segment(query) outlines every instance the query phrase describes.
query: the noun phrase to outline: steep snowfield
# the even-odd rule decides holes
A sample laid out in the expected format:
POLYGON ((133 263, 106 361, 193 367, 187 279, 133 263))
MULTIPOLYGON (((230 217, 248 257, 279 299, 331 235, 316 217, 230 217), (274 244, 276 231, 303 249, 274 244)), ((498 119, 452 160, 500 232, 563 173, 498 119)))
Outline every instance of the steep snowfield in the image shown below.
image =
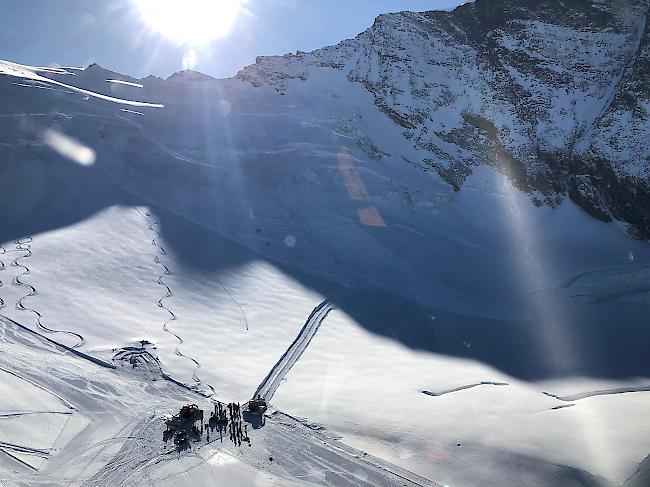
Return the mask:
POLYGON ((423 168, 432 169, 453 185, 460 188, 475 166, 485 164, 495 167, 538 202, 554 206, 567 197, 601 221, 620 220, 632 225, 631 233, 646 239, 650 233, 648 212, 648 126, 648 14, 650 7, 647 0, 628 0, 617 2, 582 1, 566 3, 513 0, 479 0, 460 6, 452 12, 405 12, 379 16, 372 27, 351 40, 310 53, 258 58, 256 64, 241 71, 237 77, 256 86, 268 85, 283 93, 289 80, 306 80, 313 66, 336 69, 373 94, 375 105, 401 126, 411 144, 423 150, 412 161, 423 168))
MULTIPOLYGON (((56 330, 83 330, 83 350, 110 361, 115 350, 144 338, 155 344, 165 371, 191 384, 197 361, 202 365, 196 372, 201 379, 200 390, 213 383, 220 399, 244 401, 252 395, 259 382, 298 333, 306 317, 321 297, 267 263, 232 245, 210 246, 213 252, 226 251, 231 259, 237 252, 252 259, 240 268, 217 275, 188 271, 171 252, 162 256, 161 249, 165 245, 148 226, 155 218, 146 216, 146 209, 113 207, 78 225, 37 236, 30 243, 32 256, 18 260, 31 271, 23 280, 34 287, 38 294, 25 299, 24 305, 42 314, 41 323, 56 330), (177 318, 171 321, 168 309, 177 318), (69 268, 64 262, 75 262, 69 268), (253 351, 256 359, 250 364, 253 351), (150 244, 154 238, 159 245, 150 244), (168 287, 172 296, 166 297, 168 287)), ((24 273, 23 267, 11 266, 11 260, 25 253, 5 243, 6 254, 0 257, 8 266, 2 277, 9 285, 13 277, 24 273)), ((37 330, 36 314, 9 306, 2 312, 6 315, 37 330)), ((7 303, 16 302, 27 293, 24 286, 8 286, 2 296, 7 303)), ((61 333, 56 336, 57 341, 73 347, 78 341, 77 337, 61 333)))
MULTIPOLYGON (((238 80, 171 82, 153 80, 145 97, 162 101, 165 106, 141 116, 86 106, 72 115, 41 116, 37 123, 55 123, 63 133, 70 133, 97 152, 96 170, 75 172, 90 177, 91 171, 108 172, 112 180, 130 192, 214 230, 293 269, 303 269, 322 278, 358 284, 374 283, 421 302, 459 311, 518 317, 522 310, 503 305, 515 295, 551 286, 585 268, 598 267, 606 258, 617 264, 625 262, 630 252, 642 258, 648 247, 631 241, 614 226, 593 222, 568 203, 557 209, 536 207, 491 170, 479 170, 460 194, 431 173, 425 173, 407 163, 422 155, 404 139, 400 129, 372 103, 372 98, 360 85, 352 84, 337 70, 311 68, 317 76, 291 85, 286 96, 279 96, 270 88, 253 89, 238 80), (567 241, 563 231, 568 219, 583 228, 575 238, 587 246, 556 254, 553 248, 567 241), (526 266, 543 265, 545 273, 531 273, 525 268, 519 277, 521 246, 529 246, 526 266), (460 263, 472 269, 472 273, 458 273, 460 263), (557 228, 558 232, 542 231, 546 225, 557 228)), ((126 88, 104 82, 114 73, 95 73, 101 68, 90 68, 88 78, 77 74, 78 84, 115 92, 126 88)), ((188 245, 182 236, 173 235, 171 247, 188 245)), ((108 193, 103 199, 117 199, 108 193)))
MULTIPOLYGON (((650 449, 646 424, 650 363, 647 353, 647 318, 650 305, 650 247, 628 236, 623 223, 596 221, 569 200, 540 207, 506 175, 488 166, 472 167, 459 192, 424 163, 433 153, 400 115, 395 100, 384 103, 367 76, 399 83, 411 78, 366 47, 365 40, 397 22, 411 29, 419 15, 381 16, 374 28, 354 40, 310 54, 264 59, 228 81, 184 71, 168 79, 131 79, 93 65, 83 71, 59 72, 1 62, 0 91, 0 313, 50 339, 118 367, 105 370, 3 321, 2 367, 24 377, 3 381, 2 393, 21 396, 16 405, 0 403, 1 414, 28 410, 39 400, 33 424, 48 427, 24 430, 25 413, 8 420, 0 448, 37 471, 2 458, 0 480, 26 484, 72 481, 72 485, 115 485, 131 480, 166 485, 224 482, 228 485, 289 485, 290 480, 325 485, 380 485, 406 477, 411 485, 427 485, 426 479, 451 485, 610 485, 631 477, 650 449), (185 401, 208 403, 200 394, 227 401, 248 400, 260 387, 279 411, 256 434, 250 454, 230 446, 200 445, 174 463, 165 461, 159 421, 144 419, 172 410, 185 401), (154 443, 121 441, 68 474, 69 462, 93 441, 107 446, 122 428, 154 443), (152 357, 135 369, 123 358, 142 339, 152 357), (122 461, 136 448, 144 449, 134 464, 122 461), (163 375, 188 385, 189 390, 161 379, 163 375), (349 451, 332 436, 365 452, 349 451), (25 377, 38 385, 20 388, 25 377)), ((471 67, 473 50, 449 39, 436 45, 448 61, 420 56, 413 42, 409 70, 420 62, 447 67, 421 73, 432 101, 432 124, 462 118, 467 106, 480 107, 480 87, 453 82, 461 73, 455 61, 471 67)), ((539 52, 524 34, 549 27, 525 22, 518 38, 504 32, 499 45, 539 52)), ((626 46, 635 29, 600 39, 609 46, 626 46)), ((473 158, 470 150, 448 140, 440 145, 460 157, 473 158)), ((584 88, 605 95, 606 86, 583 79, 584 88)), ((556 67, 575 58, 557 52, 556 67)), ((580 120, 595 115, 576 103, 580 120)), ((559 126, 550 123, 539 130, 548 135, 559 126)), ((557 140, 578 129, 564 126, 557 140)))

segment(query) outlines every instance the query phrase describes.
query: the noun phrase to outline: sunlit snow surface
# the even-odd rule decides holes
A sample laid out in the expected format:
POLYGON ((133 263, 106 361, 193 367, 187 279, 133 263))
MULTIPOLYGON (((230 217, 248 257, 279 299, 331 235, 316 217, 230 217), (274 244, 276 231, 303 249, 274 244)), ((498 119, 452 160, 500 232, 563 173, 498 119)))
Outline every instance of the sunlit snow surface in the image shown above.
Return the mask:
MULTIPOLYGON (((402 136, 401 129, 375 107, 369 94, 336 71, 315 71, 307 81, 292 80, 285 95, 236 80, 213 80, 185 72, 168 80, 133 80, 94 66, 72 76, 3 63, 0 81, 0 188, 2 217, 0 267, 2 314, 58 342, 77 348, 110 363, 114 350, 145 338, 155 345, 164 373, 220 400, 246 401, 299 333, 313 309, 327 298, 336 305, 272 398, 277 409, 325 428, 351 445, 432 480, 449 485, 564 485, 592 474, 618 483, 630 476, 650 450, 649 400, 650 366, 645 344, 650 291, 650 254, 647 244, 631 240, 618 225, 596 222, 567 201, 555 209, 536 207, 505 178, 486 168, 477 170, 460 193, 407 162, 424 157, 402 136), (47 144, 46 130, 62 135, 97 155, 90 166, 47 144)), ((124 370, 103 371, 91 387, 80 357, 58 356, 48 391, 19 386, 20 377, 3 382, 3 394, 21 396, 15 405, 0 404, 3 411, 30 411, 39 402, 35 425, 47 425, 40 437, 14 420, 0 448, 33 468, 45 468, 49 479, 82 482, 102 472, 122 443, 89 462, 86 472, 65 473, 67 463, 82 446, 124 435, 119 428, 156 428, 142 419, 199 397, 161 381, 149 382, 124 370), (113 388, 114 406, 92 387, 113 388), (61 404, 84 400, 70 410, 61 404)), ((230 485, 288 485, 287 477, 331 486, 326 465, 300 476, 295 468, 272 470, 262 457, 205 447, 192 456, 146 471, 151 485, 212 485, 218 481, 230 485)), ((46 377, 46 361, 38 339, 3 339, 2 367, 20 370, 21 377, 46 377)), ((26 467, 2 459, 0 470, 27 484, 39 478, 26 467)), ((286 448, 265 427, 256 441, 269 450, 286 448)))

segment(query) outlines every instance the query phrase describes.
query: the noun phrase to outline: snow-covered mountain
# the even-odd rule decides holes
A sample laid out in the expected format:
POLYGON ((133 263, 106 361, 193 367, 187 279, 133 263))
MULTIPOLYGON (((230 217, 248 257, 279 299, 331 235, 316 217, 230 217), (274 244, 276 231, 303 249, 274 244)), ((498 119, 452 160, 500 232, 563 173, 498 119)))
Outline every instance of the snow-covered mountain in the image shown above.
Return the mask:
POLYGON ((650 311, 650 248, 648 241, 647 2, 480 0, 448 12, 385 14, 357 38, 309 53, 262 58, 229 80, 190 71, 138 80, 95 65, 84 68, 39 68, 0 60, 0 397, 0 481, 13 485, 216 485, 515 485, 528 486, 645 484, 650 443, 647 322, 650 311), (160 416, 189 401, 211 410, 211 399, 246 402, 256 390, 264 393, 274 410, 249 447, 201 440, 183 457, 163 443, 160 416))
MULTIPOLYGON (((604 1, 592 0, 571 1, 480 0, 463 5, 451 12, 405 12, 379 16, 372 27, 355 38, 311 53, 259 58, 255 65, 242 70, 237 76, 255 85, 270 84, 282 93, 290 79, 306 80, 309 65, 343 71, 349 80, 360 83, 373 95, 375 104, 405 131, 403 135, 424 151, 413 163, 436 171, 459 190, 476 165, 489 164, 505 174, 539 204, 556 205, 567 196, 594 217, 606 221, 619 220, 632 225, 631 233, 643 239, 650 238, 650 185, 650 137, 648 72, 650 68, 648 15, 650 6, 647 0, 604 1)), ((377 158, 383 154, 369 148, 377 158)))

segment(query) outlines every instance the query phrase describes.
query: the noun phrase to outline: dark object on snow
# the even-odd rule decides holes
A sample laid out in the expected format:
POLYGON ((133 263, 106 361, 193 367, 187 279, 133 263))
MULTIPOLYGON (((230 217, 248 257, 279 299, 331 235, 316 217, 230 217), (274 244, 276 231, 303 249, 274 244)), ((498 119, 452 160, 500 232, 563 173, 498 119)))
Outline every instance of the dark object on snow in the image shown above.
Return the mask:
POLYGON ((179 413, 165 420, 168 431, 183 431, 187 432, 193 430, 195 422, 203 419, 203 411, 199 409, 197 405, 193 404, 186 405, 181 408, 179 413))
POLYGON ((264 423, 264 414, 267 409, 267 405, 266 400, 262 397, 258 395, 255 399, 250 400, 243 411, 243 419, 251 424, 254 429, 258 429, 262 427, 264 423))
POLYGON ((248 402, 247 408, 249 412, 257 414, 263 414, 267 408, 267 404, 265 399, 259 395, 255 398, 248 402))
POLYGON ((163 432, 163 440, 166 444, 174 435, 174 430, 173 430, 168 429, 163 432))
POLYGON ((184 406, 180 409, 179 413, 173 416, 166 416, 165 420, 167 428, 163 434, 163 439, 166 443, 170 437, 174 435, 174 443, 180 455, 180 452, 189 448, 191 440, 199 441, 203 434, 203 411, 194 404, 189 404, 184 406), (201 421, 200 427, 196 426, 196 421, 201 421))
POLYGON ((174 444, 178 446, 180 446, 189 443, 190 439, 189 435, 185 432, 183 431, 179 431, 181 432, 177 432, 174 438, 174 444))

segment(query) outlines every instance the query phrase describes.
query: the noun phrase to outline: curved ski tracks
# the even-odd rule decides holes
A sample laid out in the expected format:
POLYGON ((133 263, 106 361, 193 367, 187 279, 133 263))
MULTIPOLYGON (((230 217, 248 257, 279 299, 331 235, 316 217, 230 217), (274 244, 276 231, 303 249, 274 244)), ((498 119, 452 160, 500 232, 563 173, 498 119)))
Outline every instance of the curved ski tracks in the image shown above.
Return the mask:
MULTIPOLYGON (((9 250, 9 251, 4 248, 4 246, 0 245, 0 256, 7 254, 9 252, 16 252, 19 250, 9 250)), ((0 310, 1 310, 6 307, 6 303, 2 297, 1 295, 0 298, 0 310)), ((3 271, 7 269, 6 265, 3 260, 0 260, 0 271, 3 271)), ((5 286, 4 282, 0 279, 0 288, 1 288, 5 286)))
POLYGON ((19 299, 16 305, 16 309, 33 313, 36 317, 37 326, 46 332, 54 334, 66 334, 74 337, 78 340, 76 344, 72 345, 72 348, 78 348, 85 344, 85 340, 83 336, 75 332, 64 330, 56 330, 45 326, 42 322, 42 314, 34 309, 25 306, 24 300, 37 295, 37 290, 31 285, 21 280, 22 277, 30 274, 30 269, 19 261, 31 257, 32 253, 31 247, 32 237, 25 238, 16 240, 16 247, 17 251, 22 251, 25 253, 17 257, 13 260, 13 266, 22 268, 23 272, 14 278, 14 284, 25 287, 29 291, 28 294, 19 299))
POLYGON ((247 317, 244 309, 237 299, 233 295, 223 283, 216 278, 216 281, 233 302, 239 309, 242 315, 246 330, 247 331, 249 330, 249 326, 247 317))
POLYGON ((336 307, 326 299, 318 305, 311 313, 299 334, 291 345, 274 366, 256 390, 253 397, 261 396, 269 403, 285 377, 304 352, 325 319, 331 311, 336 307))
MULTIPOLYGON (((245 325, 247 332, 249 329, 248 320, 244 309, 242 306, 235 298, 229 290, 222 282, 217 279, 215 279, 219 285, 239 309, 242 315, 243 321, 245 325)), ((159 231, 152 226, 158 224, 158 222, 154 222, 149 224, 149 228, 152 232, 156 233, 156 237, 152 240, 152 244, 160 249, 162 256, 166 255, 165 249, 159 244, 158 240, 160 236, 159 231)), ((162 264, 157 257, 156 263, 162 265, 165 270, 165 274, 169 274, 168 268, 162 264)), ((146 212, 147 217, 151 216, 149 212, 146 212)), ((160 282, 158 283, 164 285, 160 282)))
MULTIPOLYGON (((7 306, 6 305, 4 300, 0 294, 0 310, 7 306)), ((0 271, 4 271, 6 268, 4 261, 0 260, 0 271)), ((4 255, 6 252, 5 248, 1 245, 0 246, 0 255, 4 255)), ((0 287, 1 289, 4 285, 3 281, 0 278, 0 287)))
MULTIPOLYGON (((244 309, 240 303, 235 298, 226 286, 222 282, 217 279, 214 279, 239 309, 241 313, 247 332, 249 329, 248 320, 244 309)), ((166 255, 165 249, 159 244, 160 232, 152 226, 160 223, 154 221, 152 224, 147 218, 152 216, 148 211, 144 217, 149 224, 148 229, 155 233, 156 237, 151 242, 152 244, 160 249, 161 255, 166 255)), ((167 275, 170 273, 168 269, 156 256, 156 263, 162 265, 167 275)), ((160 278, 158 284, 165 285, 160 282, 160 278)), ((168 292, 170 292, 168 287, 168 292)))
MULTIPOLYGON (((182 337, 170 329, 170 324, 178 319, 174 312, 170 308, 165 305, 164 300, 173 296, 172 289, 164 282, 164 276, 170 275, 170 270, 160 259, 158 255, 154 259, 155 263, 161 266, 163 270, 156 283, 165 289, 165 294, 157 301, 157 306, 167 312, 169 317, 163 324, 163 330, 171 335, 176 339, 178 343, 175 349, 175 354, 192 362, 195 367, 192 375, 192 379, 195 383, 197 388, 205 386, 214 394, 215 391, 212 385, 202 381, 198 375, 198 371, 201 367, 200 362, 193 358, 184 354, 180 349, 184 342, 182 337)), ((151 215, 148 211, 143 215, 140 211, 136 209, 149 225, 148 229, 156 234, 151 243, 159 249, 161 255, 166 255, 166 250, 159 244, 160 232, 153 226, 160 224, 156 221, 149 221, 151 215)))

